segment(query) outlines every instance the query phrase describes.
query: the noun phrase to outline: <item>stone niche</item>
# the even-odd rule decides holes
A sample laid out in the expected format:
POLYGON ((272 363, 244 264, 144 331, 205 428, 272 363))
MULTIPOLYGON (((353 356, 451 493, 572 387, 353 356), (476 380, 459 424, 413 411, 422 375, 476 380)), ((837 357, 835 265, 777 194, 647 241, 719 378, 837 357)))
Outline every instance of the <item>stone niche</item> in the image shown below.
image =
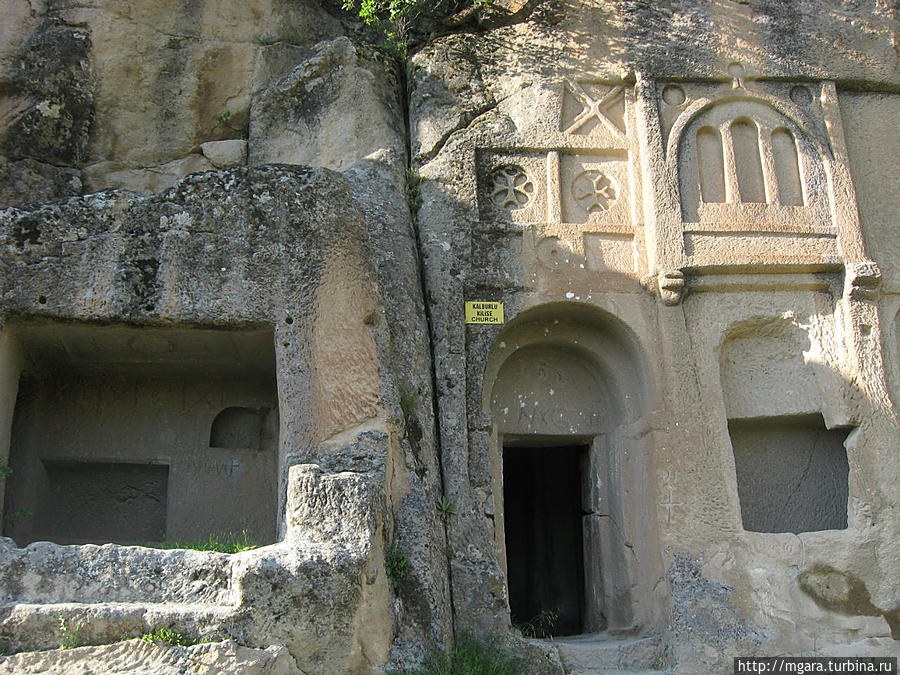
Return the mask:
POLYGON ((849 466, 844 443, 848 434, 846 429, 827 430, 821 415, 778 417, 751 420, 729 420, 729 432, 734 452, 738 490, 744 530, 765 533, 815 531, 846 528, 849 466))
POLYGON ((273 335, 271 329, 215 330, 188 328, 148 328, 51 322, 8 324, 6 346, 19 352, 20 369, 5 376, 19 379, 10 437, 9 467, 13 470, 6 483, 3 532, 21 546, 40 539, 63 543, 144 543, 205 540, 210 535, 242 534, 259 543, 273 542, 276 535, 276 478, 278 451, 278 412, 273 335))
POLYGON ((822 389, 827 383, 825 368, 815 363, 817 349, 806 329, 786 319, 748 321, 733 329, 726 338, 720 351, 720 370, 728 420, 728 429, 733 452, 743 528, 748 531, 766 533, 790 532, 794 533, 848 528, 849 465, 845 443, 851 429, 826 427, 822 389))

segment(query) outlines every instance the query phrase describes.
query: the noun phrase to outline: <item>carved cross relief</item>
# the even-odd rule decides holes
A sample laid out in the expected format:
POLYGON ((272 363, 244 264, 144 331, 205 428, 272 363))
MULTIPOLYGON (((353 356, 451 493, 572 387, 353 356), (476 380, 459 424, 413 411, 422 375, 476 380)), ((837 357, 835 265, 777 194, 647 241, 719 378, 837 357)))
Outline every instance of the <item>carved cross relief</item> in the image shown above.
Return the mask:
POLYGON ((624 103, 625 105, 625 89, 623 85, 607 86, 586 81, 576 81, 566 80, 564 85, 562 118, 563 132, 567 134, 587 133, 591 124, 597 122, 605 126, 611 132, 623 138, 626 133, 624 103), (567 110, 570 97, 572 102, 580 104, 583 108, 568 121, 567 110))

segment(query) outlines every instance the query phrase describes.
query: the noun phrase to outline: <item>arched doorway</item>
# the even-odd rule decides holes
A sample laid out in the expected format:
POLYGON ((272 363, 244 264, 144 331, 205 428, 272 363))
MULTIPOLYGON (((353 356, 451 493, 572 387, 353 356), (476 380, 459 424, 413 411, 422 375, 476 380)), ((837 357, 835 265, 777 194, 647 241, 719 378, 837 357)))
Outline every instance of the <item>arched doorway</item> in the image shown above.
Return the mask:
POLYGON ((485 370, 484 405, 493 422, 494 492, 499 517, 495 541, 507 576, 511 621, 538 636, 564 636, 634 626, 634 584, 633 541, 647 534, 635 531, 636 510, 650 510, 647 503, 636 505, 646 466, 639 460, 646 450, 626 429, 647 410, 647 378, 636 342, 624 325, 598 308, 566 304, 541 306, 524 313, 508 324, 496 340, 485 370))

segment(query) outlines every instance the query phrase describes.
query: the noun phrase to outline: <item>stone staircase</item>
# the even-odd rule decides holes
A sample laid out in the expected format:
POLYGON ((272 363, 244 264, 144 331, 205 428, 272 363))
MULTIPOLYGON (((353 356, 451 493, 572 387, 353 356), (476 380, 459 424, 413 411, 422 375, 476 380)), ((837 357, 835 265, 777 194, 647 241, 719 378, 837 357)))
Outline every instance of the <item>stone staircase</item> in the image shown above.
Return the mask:
POLYGON ((664 672, 659 670, 660 652, 659 640, 655 637, 641 637, 630 634, 618 634, 604 632, 600 633, 556 638, 549 641, 543 641, 545 647, 549 646, 555 649, 568 675, 605 675, 615 673, 629 673, 633 675, 664 672))

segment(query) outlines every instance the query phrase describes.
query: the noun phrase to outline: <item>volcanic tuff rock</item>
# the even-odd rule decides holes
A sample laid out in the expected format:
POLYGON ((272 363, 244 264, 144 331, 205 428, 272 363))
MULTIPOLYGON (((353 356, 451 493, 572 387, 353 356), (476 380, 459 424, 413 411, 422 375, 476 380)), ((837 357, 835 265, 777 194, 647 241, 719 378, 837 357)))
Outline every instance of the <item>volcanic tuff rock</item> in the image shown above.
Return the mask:
POLYGON ((85 672, 101 664, 124 674, 205 666, 225 672, 367 673, 415 666, 463 632, 493 637, 522 656, 533 672, 601 672, 617 667, 703 672, 728 669, 738 653, 895 654, 900 556, 896 401, 900 391, 900 286, 896 208, 900 195, 898 11, 889 1, 553 0, 451 6, 442 2, 416 26, 406 63, 378 48, 379 37, 329 0, 94 2, 0 0, 0 448, 14 471, 0 484, 5 520, 0 555, 0 633, 8 650, 49 649, 0 659, 0 672, 85 672), (234 554, 137 547, 184 532, 203 540, 214 521, 252 530, 262 547, 234 554), (165 627, 217 642, 185 648, 115 641, 165 627), (502 303, 503 324, 465 324, 466 301, 502 303), (559 633, 563 624, 583 634, 548 642, 521 636, 559 633), (93 646, 54 650, 71 640, 93 646))

